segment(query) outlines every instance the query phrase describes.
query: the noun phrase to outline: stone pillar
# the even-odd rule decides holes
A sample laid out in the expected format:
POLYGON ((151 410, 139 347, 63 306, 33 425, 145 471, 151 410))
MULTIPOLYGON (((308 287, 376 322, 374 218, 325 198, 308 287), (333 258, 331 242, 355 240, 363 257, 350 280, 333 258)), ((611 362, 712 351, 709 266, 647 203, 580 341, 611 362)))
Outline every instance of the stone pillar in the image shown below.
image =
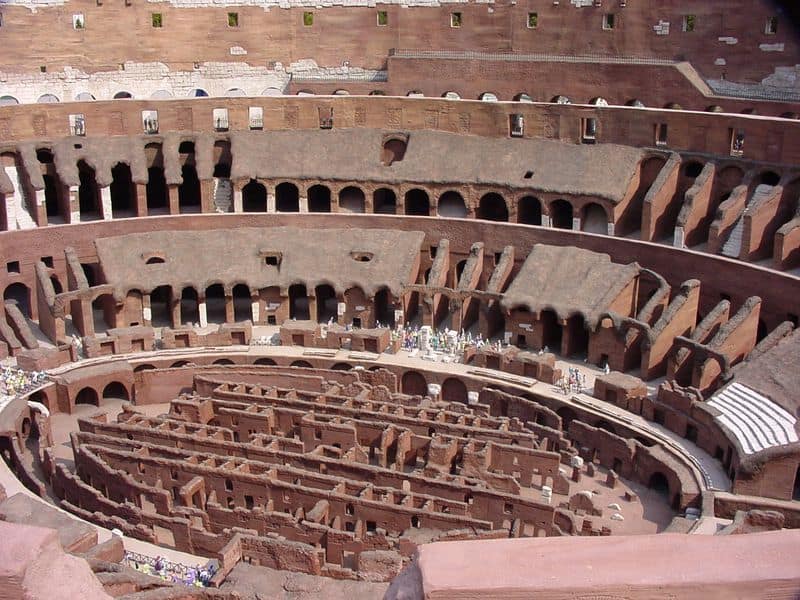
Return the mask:
POLYGON ((80 220, 79 186, 69 186, 68 197, 69 206, 67 215, 68 223, 72 224, 81 222, 80 220))
POLYGON ((267 213, 276 213, 276 198, 274 193, 267 190, 267 213))
POLYGON ((35 218, 38 226, 46 226, 47 224, 46 197, 44 188, 43 190, 35 190, 35 208, 36 216, 35 218))
POLYGON ((5 216, 5 221, 7 225, 6 230, 10 231, 16 229, 16 220, 13 201, 13 194, 2 194, 3 209, 5 216))
POLYGON ((144 217, 148 215, 147 202, 146 184, 141 184, 137 183, 135 186, 136 193, 135 202, 135 208, 137 217, 144 217))
POLYGON ((238 185, 233 188, 233 212, 238 213, 243 213, 243 196, 242 189, 238 185))
POLYGON ((235 312, 234 301, 232 295, 225 294, 225 323, 231 323, 235 322, 235 312))
POLYGON ((679 248, 685 248, 685 239, 684 228, 680 226, 676 226, 674 231, 673 242, 673 246, 679 248))
POLYGON ((100 187, 101 207, 101 212, 103 220, 111 220, 113 215, 112 214, 112 204, 110 190, 110 186, 100 187))
POLYGON ((174 328, 180 327, 182 324, 181 311, 181 300, 179 295, 176 299, 172 292, 170 296, 171 300, 171 327, 174 328))
POLYGON ((251 308, 252 320, 253 324, 259 323, 260 317, 262 300, 256 299, 251 302, 251 308))
POLYGON ((607 235, 612 236, 616 235, 615 234, 615 225, 612 221, 608 223, 607 231, 607 235))
POLYGON ((573 217, 572 222, 572 230, 575 231, 580 231, 581 229, 581 219, 578 217, 573 217))
POLYGON ((299 199, 299 212, 302 213, 307 213, 309 212, 308 207, 308 200, 307 196, 300 196, 299 199))
POLYGON ((151 299, 150 294, 142 293, 142 322, 144 326, 148 327, 152 327, 152 320, 151 299))
POLYGON ((208 325, 207 312, 207 308, 206 303, 204 298, 202 299, 198 299, 198 304, 199 322, 201 327, 205 327, 208 325))
POLYGON ((552 227, 552 223, 551 219, 549 215, 542 214, 541 219, 541 223, 542 227, 548 227, 548 228, 552 227))
POLYGON ((180 213, 179 200, 179 185, 168 185, 169 207, 169 215, 176 215, 180 213))
POLYGON ((201 213, 208 213, 215 212, 214 197, 215 184, 214 179, 204 179, 200 181, 200 191, 201 199, 200 197, 201 213))

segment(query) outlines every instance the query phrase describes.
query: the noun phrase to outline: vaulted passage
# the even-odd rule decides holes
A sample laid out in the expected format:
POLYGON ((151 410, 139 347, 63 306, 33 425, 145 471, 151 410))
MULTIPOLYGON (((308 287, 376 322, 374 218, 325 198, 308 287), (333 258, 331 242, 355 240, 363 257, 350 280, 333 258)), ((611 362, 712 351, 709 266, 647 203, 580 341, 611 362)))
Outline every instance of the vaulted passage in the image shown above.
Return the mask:
POLYGON ((463 197, 458 192, 452 191, 448 191, 441 196, 438 203, 438 215, 443 217, 458 218, 465 218, 468 213, 463 197))
POLYGON ((179 187, 178 191, 179 201, 179 208, 181 213, 191 213, 200 212, 201 206, 201 187, 195 167, 189 164, 182 166, 182 183, 179 187))
POLYGON ((95 169, 82 160, 78 164, 79 182, 79 205, 81 220, 95 220, 101 218, 101 209, 100 192, 96 180, 95 169))
POLYGON ((353 186, 349 186, 341 190, 339 194, 339 207, 341 212, 360 213, 365 213, 365 197, 362 190, 353 186))
POLYGON ((146 186, 146 190, 148 213, 155 213, 164 212, 168 207, 168 191, 163 169, 160 167, 150 167, 148 170, 148 182, 146 186))
POLYGON ((290 318, 300 320, 307 320, 310 318, 309 303, 306 286, 301 284, 295 284, 289 287, 289 298, 290 318))
POLYGON ((405 194, 405 214, 412 216, 430 216, 430 202, 428 194, 424 191, 420 189, 412 189, 405 194))
POLYGON ((112 218, 132 217, 136 216, 136 208, 135 204, 136 192, 136 187, 133 181, 130 166, 125 163, 117 163, 112 169, 112 182, 110 186, 110 190, 112 210, 112 218))
POLYGON ((509 221, 509 214, 507 205, 503 197, 496 193, 488 193, 481 198, 476 216, 477 218, 487 220, 505 222, 509 221))
POLYGON ((531 196, 527 196, 520 199, 519 201, 517 213, 517 219, 518 223, 532 225, 542 225, 542 207, 539 199, 531 196))
POLYGON ((267 208, 267 195, 266 188, 260 183, 254 180, 250 180, 248 184, 243 187, 242 194, 242 208, 243 212, 266 212, 267 208))
POLYGON ((572 207, 566 200, 556 200, 550 204, 550 213, 552 227, 562 229, 572 229, 573 219, 572 207))
POLYGON ((373 210, 375 214, 396 214, 397 208, 397 203, 396 194, 391 189, 385 188, 380 188, 373 193, 373 210))
POLYGON ((276 200, 276 208, 277 212, 299 212, 299 192, 297 187, 293 184, 285 182, 278 185, 275 192, 276 200))
POLYGON ((309 188, 307 193, 308 199, 308 208, 309 212, 327 213, 331 212, 331 193, 328 187, 321 185, 314 185, 309 188))

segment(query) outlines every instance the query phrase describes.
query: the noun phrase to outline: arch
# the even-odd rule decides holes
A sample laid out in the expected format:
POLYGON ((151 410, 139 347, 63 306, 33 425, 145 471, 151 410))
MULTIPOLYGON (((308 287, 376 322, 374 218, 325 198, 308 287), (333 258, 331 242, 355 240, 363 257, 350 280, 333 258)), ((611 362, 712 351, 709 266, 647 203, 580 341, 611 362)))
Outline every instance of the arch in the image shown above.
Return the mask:
POLYGON ((348 363, 344 362, 337 362, 330 367, 331 370, 335 370, 344 371, 350 370, 354 367, 348 363))
POLYGON ((594 427, 604 430, 616 435, 616 430, 613 425, 606 420, 605 419, 601 419, 594 424, 594 427))
POLYGON ((425 396, 427 393, 427 382, 423 374, 412 370, 404 373, 401 379, 401 390, 404 394, 411 395, 425 396))
POLYGON ((668 478, 662 473, 657 471, 652 473, 648 481, 647 487, 657 492, 658 494, 663 496, 668 499, 670 498, 670 490, 668 478))
POLYGON ((683 110, 683 106, 678 103, 672 102, 665 104, 663 108, 669 110, 683 110))
POLYGON ((208 97, 209 95, 207 91, 201 88, 195 88, 191 90, 190 90, 188 94, 189 97, 208 97))
POLYGON ((89 165, 83 160, 79 160, 77 164, 79 179, 79 202, 80 220, 95 220, 101 218, 101 206, 100 191, 96 179, 95 169, 89 165))
POLYGON ((533 103, 533 99, 532 98, 529 94, 523 92, 515 95, 513 98, 514 101, 526 103, 533 103))
POLYGON ((703 170, 703 163, 696 161, 689 161, 684 165, 683 170, 683 175, 688 178, 693 179, 697 178, 703 170))
POLYGON ((261 91, 261 96, 273 97, 282 96, 283 94, 282 90, 278 88, 274 87, 268 87, 261 91))
POLYGON ((289 182, 285 182, 278 185, 275 190, 276 204, 276 212, 299 212, 299 192, 297 186, 289 182))
POLYGON ((75 97, 75 101, 82 102, 88 101, 92 101, 96 100, 95 96, 88 92, 79 92, 75 97))
POLYGON ((182 167, 182 182, 178 187, 179 209, 180 213, 189 213, 200 212, 201 206, 201 188, 199 179, 194 164, 184 164, 182 167))
POLYGON ((190 362, 186 360, 179 360, 171 364, 170 368, 181 368, 185 367, 190 366, 190 362))
POLYGON ((142 364, 135 367, 134 366, 133 372, 136 373, 148 370, 153 370, 157 367, 151 364, 142 364))
POLYGON ((242 208, 243 212, 267 212, 267 192, 265 186, 256 180, 252 179, 242 188, 242 208))
POLYGON ((551 223, 551 227, 562 229, 572 229, 573 223, 573 212, 572 205, 567 201, 563 199, 557 199, 550 204, 549 208, 551 223))
POLYGON ((234 365, 235 363, 234 361, 226 358, 221 358, 214 360, 212 364, 217 365, 234 365))
POLYGON ((393 137, 384 141, 381 156, 381 161, 384 166, 389 166, 396 162, 402 161, 405 155, 407 147, 407 140, 393 137))
POLYGON ((577 418, 577 414, 574 409, 567 406, 563 406, 557 410, 556 409, 556 414, 561 418, 562 424, 562 431, 567 431, 571 422, 577 418))
POLYGON ((721 113, 725 112, 723 108, 721 106, 717 105, 711 105, 706 107, 705 112, 721 113))
POLYGON ((172 92, 162 89, 154 91, 151 95, 151 99, 168 99, 173 98, 172 92))
POLYGON ((610 106, 608 102, 605 98, 601 97, 595 97, 590 100, 589 104, 592 105, 596 106, 605 107, 610 106))
POLYGON ((581 210, 581 227, 582 231, 599 234, 608 234, 608 218, 605 210, 600 204, 592 202, 583 206, 581 210))
POLYGON ((37 99, 37 103, 59 103, 60 99, 53 94, 47 93, 42 95, 37 99))
POLYGON ((476 215, 476 218, 492 221, 505 222, 509 221, 509 212, 504 198, 499 193, 490 192, 481 197, 476 215))
POLYGON ((127 91, 123 90, 114 94, 113 99, 132 99, 133 97, 132 93, 131 93, 127 91))
POLYGON ((395 326, 395 315, 393 307, 390 301, 390 291, 386 286, 382 286, 375 294, 373 303, 376 321, 384 326, 393 327, 395 326))
POLYGON ((446 92, 442 94, 442 98, 448 99, 451 100, 460 100, 461 96, 456 92, 452 91, 446 91, 446 92))
POLYGON ((277 364, 274 359, 263 357, 259 358, 254 361, 254 365, 267 366, 276 366, 277 364))
POLYGON ((441 399, 447 402, 459 402, 467 404, 468 399, 467 395, 468 393, 467 386, 460 379, 453 377, 449 377, 443 381, 442 386, 441 399))
POLYGON ((760 173, 758 177, 758 182, 764 185, 775 186, 779 184, 781 178, 779 174, 771 170, 767 170, 760 173))
POLYGON ((307 90, 300 90, 295 94, 298 96, 312 96, 316 95, 313 91, 307 90))
POLYGON ((59 294, 63 292, 63 288, 61 284, 56 275, 52 275, 50 278, 52 284, 54 289, 55 294, 59 294))
POLYGON ((233 287, 232 294, 234 313, 234 322, 244 322, 252 320, 252 297, 249 286, 243 284, 238 284, 233 287))
POLYGON ((102 393, 102 397, 104 401, 113 399, 118 400, 129 401, 129 395, 128 390, 125 385, 117 381, 113 381, 106 385, 102 393))
POLYGON ((625 104, 625 105, 631 107, 642 108, 646 106, 641 100, 635 98, 628 100, 625 104))
POLYGON ((237 87, 228 89, 225 93, 225 97, 243 97, 247 95, 245 91, 237 87))
POLYGON ((361 189, 354 186, 348 186, 339 191, 339 208, 340 212, 359 213, 365 213, 365 197, 364 193, 361 189))
POLYGON ((420 98, 424 97, 424 93, 418 90, 411 90, 406 93, 407 98, 408 97, 413 98, 420 98))
POLYGON ((491 92, 485 92, 481 94, 480 93, 479 100, 487 102, 496 102, 498 101, 498 97, 495 93, 491 92))
POLYGON ((20 282, 15 282, 6 287, 4 291, 4 301, 12 301, 16 303, 18 308, 26 318, 31 318, 30 290, 26 285, 20 282))
POLYGON ((335 89, 332 95, 337 96, 349 96, 350 92, 348 90, 339 88, 341 89, 335 89))
POLYGON ((331 190, 326 186, 317 184, 310 187, 307 192, 308 204, 308 212, 328 213, 331 212, 331 190))
POLYGON ((567 333, 566 346, 562 345, 563 350, 562 353, 566 356, 581 356, 588 353, 589 333, 584 317, 580 314, 573 314, 567 319, 565 328, 567 333))
POLYGON ((544 347, 555 353, 559 353, 562 342, 563 329, 555 312, 550 309, 544 309, 540 315, 540 319, 542 326, 542 342, 544 347))
POLYGON ((290 318, 298 320, 309 320, 310 316, 309 311, 309 303, 306 286, 302 284, 295 284, 289 287, 289 300, 290 318))
POLYGON ((563 104, 571 104, 571 100, 567 97, 562 95, 557 95, 550 100, 550 103, 563 104))
POLYGON ((467 207, 461 194, 455 191, 447 191, 441 195, 438 201, 437 214, 442 217, 455 218, 465 218, 468 214, 467 207))
POLYGON ((206 288, 205 293, 205 299, 207 322, 221 324, 226 322, 226 300, 224 288, 222 284, 217 283, 206 288))
POLYGON ((313 366, 308 362, 304 360, 296 360, 290 363, 290 367, 305 368, 313 368, 313 366))
POLYGON ((382 90, 371 90, 368 95, 371 96, 386 96, 386 92, 382 90))
POLYGON ((328 284, 321 284, 316 287, 315 290, 317 317, 317 322, 322 323, 326 323, 331 320, 336 321, 338 316, 337 307, 338 309, 338 301, 334 288, 328 284))
MULTIPOLYGON (((800 114, 795 112, 785 112, 780 115, 780 118, 796 120, 800 119, 800 114)), ((1 101, 3 99, 1 98, 0 98, 1 101)))
POLYGON ((232 161, 231 145, 229 141, 224 139, 222 140, 218 140, 214 143, 213 154, 215 164, 213 174, 213 178, 230 178, 232 161))
POLYGON ((172 289, 168 286, 159 286, 150 293, 151 323, 153 327, 171 327, 172 323, 172 289))
POLYGON ((538 198, 531 196, 525 196, 519 200, 517 210, 517 222, 519 223, 531 225, 542 225, 542 206, 540 201, 538 198))
POLYGON ((19 103, 18 99, 10 95, 2 95, 0 98, 0 106, 18 105, 19 103))
POLYGON ((395 192, 393 190, 386 188, 378 188, 373 194, 373 212, 376 214, 396 214, 397 206, 397 201, 395 192))
POLYGON ((79 391, 75 397, 75 405, 90 405, 99 406, 99 399, 96 390, 90 387, 85 387, 79 391))
POLYGON ((136 188, 129 165, 125 163, 119 162, 111 169, 112 181, 110 185, 110 191, 112 214, 113 218, 133 217, 136 216, 135 204, 136 192, 136 188))
POLYGON ((405 193, 405 214, 411 216, 430 216, 430 202, 428 193, 423 190, 418 188, 414 188, 405 193))
POLYGON ((162 211, 168 208, 169 204, 168 195, 168 190, 164 170, 161 166, 152 166, 148 168, 148 181, 146 185, 146 193, 148 213, 153 212, 162 211))
POLYGON ((182 289, 180 304, 181 316, 181 320, 183 324, 191 324, 199 322, 199 305, 197 292, 192 286, 188 286, 182 289))

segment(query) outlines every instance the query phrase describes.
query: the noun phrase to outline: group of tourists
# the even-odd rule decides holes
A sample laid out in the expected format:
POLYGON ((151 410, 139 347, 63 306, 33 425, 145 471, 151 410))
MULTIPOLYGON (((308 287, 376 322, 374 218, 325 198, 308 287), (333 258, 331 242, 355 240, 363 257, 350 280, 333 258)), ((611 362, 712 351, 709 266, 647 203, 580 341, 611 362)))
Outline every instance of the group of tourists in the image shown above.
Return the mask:
POLYGON ((42 371, 27 371, 14 367, 7 366, 0 368, 0 399, 9 399, 28 392, 43 384, 47 379, 47 374, 42 371))
POLYGON ((163 581, 197 587, 209 587, 215 572, 214 567, 210 564, 204 567, 197 565, 193 567, 169 561, 162 556, 152 557, 126 551, 124 562, 130 567, 145 574, 161 578, 163 581))
POLYGON ((561 377, 557 384, 558 387, 563 394, 567 395, 571 393, 581 393, 586 387, 586 378, 585 374, 581 373, 577 367, 569 367, 568 372, 561 377))

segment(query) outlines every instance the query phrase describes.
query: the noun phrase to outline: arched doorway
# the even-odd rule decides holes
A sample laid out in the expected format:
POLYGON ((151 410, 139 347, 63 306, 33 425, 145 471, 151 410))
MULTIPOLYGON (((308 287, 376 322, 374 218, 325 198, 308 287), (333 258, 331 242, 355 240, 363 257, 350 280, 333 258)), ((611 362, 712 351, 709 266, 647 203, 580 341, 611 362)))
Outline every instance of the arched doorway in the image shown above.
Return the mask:
POLYGON ((581 226, 582 231, 599 234, 608 234, 608 221, 606 213, 602 206, 596 203, 589 203, 583 207, 582 211, 581 226))
POLYGON ((254 365, 265 366, 276 366, 277 363, 272 359, 270 358, 259 358, 254 361, 254 365))
POLYGON ((83 160, 79 160, 77 165, 79 177, 79 202, 80 218, 82 221, 89 220, 95 220, 101 218, 101 204, 99 188, 96 179, 95 169, 83 160))
POLYGON ((4 292, 4 301, 12 301, 16 302, 18 308, 26 318, 31 318, 30 289, 19 281, 7 286, 4 292))
MULTIPOLYGON (((194 164, 187 164, 182 165, 182 182, 178 187, 179 209, 180 213, 191 213, 200 212, 201 204, 201 188, 199 179, 194 164)), ((192 151, 190 160, 193 162, 194 153, 192 151)))
POLYGON ((159 286, 152 291, 150 295, 151 319, 151 323, 153 327, 171 327, 172 323, 172 292, 170 286, 159 286))
POLYGON ((136 216, 135 205, 136 191, 136 187, 133 181, 130 166, 125 163, 117 163, 112 169, 112 181, 110 187, 110 191, 112 211, 112 218, 132 217, 136 216))
POLYGON ((465 218, 468 213, 463 197, 458 192, 452 191, 447 191, 439 198, 437 214, 442 217, 455 218, 465 218))
POLYGON ((338 302, 333 286, 326 284, 316 286, 315 290, 317 313, 317 323, 328 323, 331 319, 335 322, 337 319, 337 308, 338 302))
POLYGON ((331 193, 328 187, 321 185, 314 185, 309 188, 307 193, 308 201, 308 212, 327 213, 331 212, 331 193))
POLYGON ((427 382, 425 378, 421 373, 414 371, 408 371, 401 377, 401 391, 405 394, 423 396, 427 395, 427 382))
POLYGON ((278 185, 275 190, 276 202, 276 212, 299 212, 299 192, 297 186, 289 182, 285 182, 278 185))
POLYGON ((242 208, 243 212, 256 212, 263 213, 267 211, 267 195, 266 188, 259 182, 251 179, 242 190, 242 208))
POLYGON ((541 203, 538 198, 530 196, 525 196, 518 201, 517 222, 522 224, 535 225, 542 225, 542 208, 541 203))
POLYGON ((380 188, 373 193, 373 212, 376 214, 396 214, 397 204, 396 194, 391 189, 385 188, 380 188))
POLYGON ((541 312, 540 319, 542 324, 543 334, 543 346, 553 353, 560 353, 562 338, 562 327, 559 322, 558 317, 553 310, 547 309, 541 312))
POLYGON ((238 284, 234 286, 233 291, 234 318, 235 322, 244 322, 252 320, 252 299, 249 287, 244 284, 238 284))
POLYGON ((165 211, 168 207, 168 190, 163 168, 159 166, 152 166, 148 168, 148 181, 146 185, 146 192, 148 213, 151 214, 165 211))
POLYGON ((506 222, 509 220, 509 213, 505 200, 500 194, 494 193, 489 193, 481 197, 476 217, 482 219, 491 221, 506 222))
POLYGON ((365 197, 362 190, 353 186, 348 186, 341 190, 339 194, 339 209, 341 212, 360 213, 365 213, 365 197))
POLYGON ((207 322, 212 323, 221 324, 226 322, 226 302, 224 286, 218 283, 207 287, 205 293, 205 299, 207 322))
POLYGON ((378 323, 383 326, 387 326, 393 328, 395 325, 395 317, 394 310, 389 301, 390 293, 387 287, 381 287, 376 293, 374 299, 375 318, 378 323))
POLYGON ((112 382, 105 386, 102 394, 103 400, 116 400, 129 401, 129 396, 128 391, 122 382, 112 382))
POLYGON ((669 501, 670 493, 669 482, 665 475, 660 472, 655 472, 650 477, 648 481, 647 487, 653 490, 669 501))
POLYGON ((289 287, 289 298, 290 318, 297 320, 309 320, 309 303, 306 286, 302 284, 295 284, 289 287))
POLYGON ((308 362, 304 360, 297 360, 290 363, 290 367, 305 368, 313 368, 311 364, 308 362))
POLYGON ((199 307, 197 291, 192 287, 187 287, 182 290, 180 305, 181 311, 181 321, 183 324, 190 325, 198 323, 200 319, 199 316, 199 307))
POLYGON ((468 392, 466 385, 459 379, 452 377, 444 380, 442 384, 442 390, 441 395, 443 400, 447 402, 459 402, 467 404, 468 400, 467 396, 468 392))
POLYGON ((572 229, 573 221, 573 211, 570 203, 562 199, 558 199, 550 204, 550 214, 552 227, 562 229, 572 229))
POLYGON ((90 405, 99 406, 99 400, 97 392, 93 388, 89 387, 85 387, 79 391, 75 398, 75 405, 90 405))
POLYGON ((405 193, 405 214, 411 216, 430 216, 430 202, 428 194, 424 190, 418 189, 412 189, 405 193))
POLYGON ((330 368, 331 370, 346 371, 351 370, 353 366, 347 363, 340 362, 333 364, 330 368))

